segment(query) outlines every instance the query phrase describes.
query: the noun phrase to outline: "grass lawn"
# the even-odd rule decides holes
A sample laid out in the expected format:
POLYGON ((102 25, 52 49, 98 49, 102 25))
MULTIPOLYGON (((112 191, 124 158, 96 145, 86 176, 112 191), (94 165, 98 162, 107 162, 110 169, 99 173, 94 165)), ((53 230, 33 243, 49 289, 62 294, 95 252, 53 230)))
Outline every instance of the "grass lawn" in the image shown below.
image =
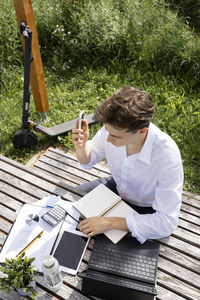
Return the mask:
MULTIPOLYGON (((51 0, 45 1, 34 0, 33 4, 40 43, 50 109, 46 112, 48 119, 46 126, 52 126, 77 117, 80 110, 84 109, 86 113, 94 112, 96 107, 117 89, 124 85, 131 85, 145 90, 151 94, 156 106, 156 112, 153 122, 172 137, 179 146, 183 160, 185 176, 185 189, 200 194, 200 149, 199 145, 200 127, 200 43, 199 39, 178 16, 164 5, 153 3, 148 0, 132 1, 74 1, 71 7, 63 1, 56 2, 51 0)), ((51 138, 36 132, 38 140, 37 145, 31 149, 19 150, 14 149, 12 142, 14 134, 21 129, 22 102, 23 96, 23 61, 22 48, 16 23, 16 17, 12 1, 0 0, 1 13, 0 38, 1 43, 0 54, 0 153, 12 159, 25 163, 35 154, 49 146, 73 149, 71 134, 51 138)), ((40 113, 36 112, 32 96, 31 96, 30 119, 36 122, 40 120, 40 113)), ((90 125, 90 138, 94 135, 100 125, 90 125)))

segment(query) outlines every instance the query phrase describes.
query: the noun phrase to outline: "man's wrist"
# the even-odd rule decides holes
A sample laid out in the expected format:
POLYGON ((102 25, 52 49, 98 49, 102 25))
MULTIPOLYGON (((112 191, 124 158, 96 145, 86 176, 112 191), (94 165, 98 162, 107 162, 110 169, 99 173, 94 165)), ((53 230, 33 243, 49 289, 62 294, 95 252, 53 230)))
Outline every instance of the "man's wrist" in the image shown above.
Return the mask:
POLYGON ((76 147, 76 156, 79 162, 79 163, 84 164, 85 164, 85 165, 89 163, 91 159, 91 155, 89 150, 85 145, 83 148, 77 149, 76 147))
POLYGON ((126 221, 126 218, 116 217, 109 217, 107 218, 106 216, 108 229, 116 229, 120 230, 129 231, 126 221))

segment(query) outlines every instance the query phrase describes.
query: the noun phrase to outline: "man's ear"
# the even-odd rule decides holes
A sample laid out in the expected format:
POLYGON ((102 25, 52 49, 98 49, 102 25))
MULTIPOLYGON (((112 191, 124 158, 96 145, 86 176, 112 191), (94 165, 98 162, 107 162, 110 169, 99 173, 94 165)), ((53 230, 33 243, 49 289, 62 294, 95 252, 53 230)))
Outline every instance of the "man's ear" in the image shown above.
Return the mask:
POLYGON ((139 133, 144 134, 144 133, 148 133, 149 128, 145 127, 141 129, 140 128, 139 133))

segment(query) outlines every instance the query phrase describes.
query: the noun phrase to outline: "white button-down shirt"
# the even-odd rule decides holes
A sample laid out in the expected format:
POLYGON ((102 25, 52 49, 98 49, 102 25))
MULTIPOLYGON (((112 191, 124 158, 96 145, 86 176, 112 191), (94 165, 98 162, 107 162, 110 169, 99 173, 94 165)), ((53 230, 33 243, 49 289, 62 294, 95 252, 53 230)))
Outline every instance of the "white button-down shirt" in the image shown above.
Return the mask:
POLYGON ((126 146, 116 147, 107 141, 108 133, 104 126, 99 130, 93 139, 87 142, 87 144, 91 151, 91 159, 88 165, 80 165, 88 170, 105 157, 111 172, 112 176, 115 181, 120 196, 132 204, 145 207, 152 206, 156 213, 143 215, 138 213, 134 210, 126 218, 127 225, 133 237, 142 243, 149 239, 155 239, 169 236, 177 226, 181 203, 183 183, 183 168, 179 149, 173 140, 151 122, 145 142, 140 152, 129 156, 126 153, 126 146))

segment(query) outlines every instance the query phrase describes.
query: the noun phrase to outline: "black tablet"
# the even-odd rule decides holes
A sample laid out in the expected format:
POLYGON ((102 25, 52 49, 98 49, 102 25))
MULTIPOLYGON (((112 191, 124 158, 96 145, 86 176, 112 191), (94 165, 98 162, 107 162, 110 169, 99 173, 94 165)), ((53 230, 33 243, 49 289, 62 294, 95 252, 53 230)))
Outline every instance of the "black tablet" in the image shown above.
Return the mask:
POLYGON ((59 240, 57 241, 55 249, 53 253, 53 255, 58 261, 60 265, 62 271, 69 273, 75 276, 77 272, 88 244, 89 240, 89 238, 81 232, 79 231, 74 230, 70 230, 68 231, 64 231, 59 240))

